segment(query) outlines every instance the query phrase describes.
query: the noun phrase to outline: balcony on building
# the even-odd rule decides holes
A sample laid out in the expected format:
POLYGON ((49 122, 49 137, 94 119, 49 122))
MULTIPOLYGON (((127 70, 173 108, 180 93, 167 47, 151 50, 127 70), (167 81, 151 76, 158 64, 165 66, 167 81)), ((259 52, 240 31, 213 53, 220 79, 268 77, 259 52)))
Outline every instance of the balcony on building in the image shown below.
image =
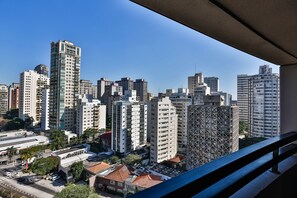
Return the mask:
POLYGON ((131 0, 131 1, 195 30, 232 47, 279 66, 280 70, 280 111, 281 135, 248 147, 187 172, 163 183, 133 195, 133 197, 251 197, 297 197, 296 179, 297 175, 297 158, 296 154, 297 126, 297 22, 297 1, 290 0, 268 1, 251 0, 247 1, 217 0, 131 0))

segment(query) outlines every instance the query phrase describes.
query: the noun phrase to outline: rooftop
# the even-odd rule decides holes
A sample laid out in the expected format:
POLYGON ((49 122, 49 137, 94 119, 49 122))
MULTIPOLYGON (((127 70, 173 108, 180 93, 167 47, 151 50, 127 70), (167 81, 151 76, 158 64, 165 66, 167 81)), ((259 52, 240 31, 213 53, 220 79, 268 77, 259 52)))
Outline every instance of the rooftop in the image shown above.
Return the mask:
POLYGON ((160 176, 152 175, 148 174, 144 174, 144 175, 139 176, 131 183, 134 185, 139 186, 145 188, 149 188, 153 186, 163 182, 163 181, 160 176))
POLYGON ((88 167, 85 169, 94 174, 95 174, 107 169, 111 167, 110 165, 104 162, 100 162, 96 164, 88 167))
POLYGON ((100 174, 99 176, 103 177, 107 179, 120 182, 124 182, 129 176, 130 175, 130 171, 128 169, 125 165, 118 165, 118 166, 114 168, 116 169, 111 169, 109 170, 105 173, 100 174))

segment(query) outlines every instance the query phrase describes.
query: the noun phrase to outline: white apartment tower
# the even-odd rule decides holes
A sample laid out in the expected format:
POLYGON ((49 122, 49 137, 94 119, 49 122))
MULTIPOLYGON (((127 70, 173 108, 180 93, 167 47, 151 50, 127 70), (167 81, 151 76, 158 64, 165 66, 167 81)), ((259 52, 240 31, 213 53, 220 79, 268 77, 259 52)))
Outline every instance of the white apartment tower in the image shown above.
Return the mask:
POLYGON ((259 67, 259 74, 253 75, 237 75, 237 104, 239 107, 239 116, 240 120, 245 122, 248 126, 248 131, 251 136, 260 137, 265 137, 267 138, 277 136, 280 132, 280 97, 279 74, 272 73, 272 69, 268 65, 264 65, 259 67))
POLYGON ((177 133, 178 152, 181 153, 185 154, 186 153, 187 143, 187 120, 188 110, 188 106, 192 104, 192 99, 188 94, 188 89, 178 88, 178 92, 170 94, 169 96, 173 106, 176 107, 176 112, 178 116, 177 125, 178 123, 177 132, 177 133))
POLYGON ((51 42, 51 65, 50 72, 51 70, 50 83, 50 128, 63 130, 74 131, 76 123, 76 116, 77 102, 79 90, 80 71, 81 59, 81 48, 68 41, 60 41, 56 42, 51 42))
POLYGON ((114 101, 112 108, 112 150, 113 150, 119 153, 126 154, 136 149, 140 146, 145 145, 147 141, 147 105, 143 103, 136 100, 136 90, 125 90, 125 95, 121 101, 114 101))
POLYGON ((273 137, 279 135, 280 131, 280 94, 279 75, 272 73, 272 69, 268 65, 260 66, 258 75, 250 76, 249 83, 249 99, 248 103, 249 105, 249 120, 250 132, 251 136, 256 137, 263 137, 268 138, 273 137))
POLYGON ((193 76, 189 76, 188 79, 188 85, 189 93, 192 94, 194 93, 194 89, 199 85, 204 82, 203 75, 202 73, 197 73, 193 76))
POLYGON ((208 84, 202 83, 201 83, 194 88, 193 99, 193 104, 198 105, 203 105, 204 103, 204 96, 206 95, 210 95, 210 88, 206 85, 208 84))
POLYGON ((150 144, 151 142, 150 151, 150 163, 158 163, 172 158, 176 156, 177 150, 177 123, 178 116, 176 113, 176 108, 172 104, 169 97, 159 98, 155 97, 149 102, 148 109, 148 128, 150 136, 150 144))
POLYGON ((222 106, 222 98, 219 94, 215 96, 204 96, 204 105, 192 105, 188 107, 188 133, 187 152, 186 158, 187 171, 197 167, 216 159, 227 154, 234 152, 238 150, 239 124, 238 107, 222 106))
POLYGON ((49 79, 46 75, 39 74, 35 71, 30 70, 28 71, 22 72, 20 75, 20 99, 19 106, 20 104, 19 113, 19 117, 24 120, 31 117, 33 118, 33 125, 37 124, 37 123, 41 122, 42 112, 42 90, 49 87, 49 79))
POLYGON ((77 133, 80 137, 84 132, 85 130, 90 128, 98 130, 107 128, 106 127, 106 105, 101 104, 101 102, 97 99, 88 98, 87 95, 81 95, 79 98, 78 102, 77 117, 77 133))

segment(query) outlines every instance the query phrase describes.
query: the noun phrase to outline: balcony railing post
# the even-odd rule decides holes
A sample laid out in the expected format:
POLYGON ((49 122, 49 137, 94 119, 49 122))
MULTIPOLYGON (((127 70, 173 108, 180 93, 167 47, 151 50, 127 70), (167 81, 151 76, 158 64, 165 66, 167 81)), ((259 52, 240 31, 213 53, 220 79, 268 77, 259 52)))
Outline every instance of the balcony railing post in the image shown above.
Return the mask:
MULTIPOLYGON (((278 163, 276 163, 272 168, 271 172, 278 174, 279 174, 278 167, 278 163)), ((279 148, 273 151, 273 159, 276 159, 279 155, 279 148)))

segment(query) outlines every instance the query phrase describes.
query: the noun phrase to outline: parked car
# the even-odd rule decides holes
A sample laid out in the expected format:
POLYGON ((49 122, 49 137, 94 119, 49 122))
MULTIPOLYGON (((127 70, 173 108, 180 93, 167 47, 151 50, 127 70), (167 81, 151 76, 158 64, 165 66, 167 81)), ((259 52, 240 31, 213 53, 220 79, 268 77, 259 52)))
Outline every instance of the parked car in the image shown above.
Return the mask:
POLYGON ((27 185, 31 184, 34 184, 35 182, 34 178, 30 177, 21 177, 16 180, 20 183, 22 183, 27 185))
POLYGON ((52 175, 51 179, 52 181, 56 181, 56 180, 60 179, 60 176, 56 174, 55 174, 53 175, 52 175))
POLYGON ((5 169, 4 171, 4 175, 8 177, 12 177, 12 171, 8 169, 5 169))

